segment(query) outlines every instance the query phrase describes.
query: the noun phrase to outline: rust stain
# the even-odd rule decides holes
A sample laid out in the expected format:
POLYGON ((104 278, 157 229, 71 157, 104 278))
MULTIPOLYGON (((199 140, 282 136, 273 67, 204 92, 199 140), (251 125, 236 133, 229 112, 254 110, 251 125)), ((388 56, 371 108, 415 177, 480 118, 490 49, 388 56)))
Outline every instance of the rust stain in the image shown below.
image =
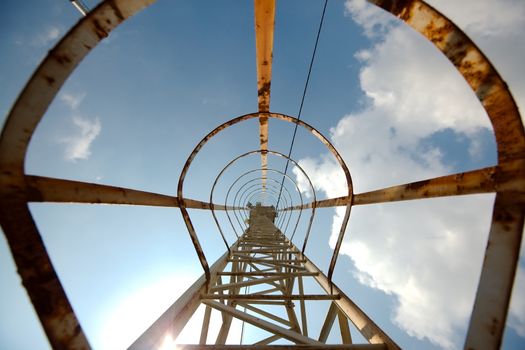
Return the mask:
POLYGON ((55 78, 48 76, 44 76, 44 78, 48 84, 49 85, 51 86, 52 85, 55 83, 55 78))
POLYGON ((496 318, 492 318, 492 321, 489 327, 489 330, 490 334, 495 335, 498 331, 500 328, 500 323, 498 319, 496 318))
POLYGON ((98 19, 93 19, 92 21, 94 28, 93 28, 95 33, 100 40, 104 39, 104 38, 108 37, 108 33, 100 23, 98 19))
POLYGON ((120 24, 122 22, 126 19, 122 13, 121 9, 119 8, 115 2, 109 2, 109 6, 113 9, 113 11, 117 18, 120 24))
POLYGON ((415 1, 413 0, 371 0, 369 1, 389 12, 396 16, 400 17, 402 16, 404 17, 409 16, 408 11, 412 6, 415 1))
POLYGON ((261 86, 258 91, 258 95, 259 97, 264 96, 266 96, 270 94, 271 82, 264 82, 261 86))
POLYGON ((72 60, 70 56, 69 58, 69 55, 52 51, 51 55, 59 64, 63 65, 72 63, 72 60))
POLYGON ((426 186, 430 183, 430 180, 422 180, 424 181, 420 181, 412 183, 406 186, 406 189, 409 190, 418 190, 425 187, 426 186))

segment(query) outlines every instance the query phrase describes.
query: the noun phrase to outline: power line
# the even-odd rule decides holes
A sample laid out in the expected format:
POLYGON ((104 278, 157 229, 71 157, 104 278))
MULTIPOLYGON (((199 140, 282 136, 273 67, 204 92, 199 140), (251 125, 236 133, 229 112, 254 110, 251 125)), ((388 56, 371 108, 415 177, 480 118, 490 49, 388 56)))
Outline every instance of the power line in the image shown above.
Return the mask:
MULTIPOLYGON (((308 86, 312 69, 316 54, 318 44, 323 24, 328 0, 325 0, 323 9, 320 21, 316 39, 314 47, 305 84, 301 101, 297 118, 299 120, 301 120, 301 115, 308 86)), ((298 125, 296 122, 294 129, 293 136, 291 142, 285 167, 278 198, 275 208, 278 208, 282 192, 283 187, 289 164, 289 159, 291 156, 297 132, 298 125)))
POLYGON ((72 5, 84 16, 86 16, 89 12, 89 8, 84 4, 82 0, 69 0, 72 5))

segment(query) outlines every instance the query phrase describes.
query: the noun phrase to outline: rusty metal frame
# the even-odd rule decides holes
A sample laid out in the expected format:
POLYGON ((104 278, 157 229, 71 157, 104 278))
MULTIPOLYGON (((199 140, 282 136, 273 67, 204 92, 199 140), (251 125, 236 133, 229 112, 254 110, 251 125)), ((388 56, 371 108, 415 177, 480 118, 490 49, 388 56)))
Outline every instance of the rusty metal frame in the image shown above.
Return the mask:
MULTIPOLYGON (((286 235, 287 230, 289 225, 289 223, 292 217, 291 213, 286 213, 283 215, 279 215, 276 207, 277 219, 276 226, 286 235), (285 223, 286 221, 286 225, 283 227, 285 223)), ((284 201, 287 202, 292 200, 291 196, 287 188, 283 186, 283 188, 287 194, 288 198, 284 197, 284 201)), ((272 185, 271 188, 275 190, 274 194, 278 195, 280 187, 277 187, 272 185)), ((270 178, 268 176, 267 180, 272 180, 278 184, 279 185, 280 185, 276 179, 270 178)), ((273 198, 277 200, 277 197, 273 198)), ((270 185, 267 186, 270 187, 270 185)))
MULTIPOLYGON (((248 213, 249 215, 246 205, 248 204, 246 200, 243 200, 244 195, 246 194, 246 190, 244 190, 241 194, 240 192, 241 188, 245 186, 248 183, 250 183, 260 179, 261 178, 255 178, 247 182, 242 186, 239 189, 236 193, 234 197, 233 203, 237 203, 237 197, 239 198, 238 202, 243 204, 241 205, 245 208, 244 209, 239 211, 239 213, 244 215, 244 219, 248 219, 248 213)), ((292 196, 288 190, 287 186, 282 187, 285 191, 288 197, 285 202, 288 202, 288 199, 292 204, 293 202, 292 196)), ((280 186, 280 183, 275 179, 267 176, 267 180, 271 180, 276 183, 280 186)), ((255 185, 253 186, 248 186, 251 188, 255 187, 255 185)), ((279 217, 283 218, 283 215, 279 217)), ((276 210, 278 210, 277 207, 276 210)))
MULTIPOLYGON (((241 177, 245 176, 246 172, 234 180, 232 184, 229 188, 225 197, 225 203, 226 203, 232 188, 233 188, 235 184, 239 181, 241 177)), ((236 200, 239 193, 242 187, 248 183, 249 183, 257 180, 261 178, 256 178, 247 182, 242 186, 239 189, 236 193, 233 200, 234 206, 235 207, 236 200)), ((246 208, 244 203, 241 202, 242 194, 239 198, 239 205, 242 207, 246 208)), ((226 208, 226 214, 230 220, 229 216, 228 211, 226 208)), ((291 201, 291 196, 287 189, 286 190, 289 196, 291 201)), ((235 232, 235 228, 233 228, 233 224, 231 225, 235 232)), ((236 215, 236 211, 234 211, 235 216, 236 215)), ((242 225, 238 224, 240 225, 242 229, 242 225)), ((277 180, 271 179, 275 181, 277 180)), ((240 212, 242 213, 242 209, 240 212)), ((246 219, 247 217, 243 218, 246 219)), ((267 180, 269 179, 268 177, 267 180)), ((231 219, 230 222, 231 224, 231 219)))
MULTIPOLYGON (((248 219, 248 216, 246 215, 247 207, 248 202, 247 202, 246 198, 243 200, 244 195, 246 194, 246 190, 240 194, 238 204, 239 202, 239 205, 244 207, 244 209, 239 211, 242 216, 243 214, 243 219, 248 219)), ((242 187, 242 185, 237 192, 236 192, 233 203, 237 203, 236 199, 242 187)), ((285 188, 291 202, 293 202, 292 197, 290 193, 286 187, 285 188)), ((271 177, 267 177, 267 180, 271 180, 277 183, 279 182, 271 177)), ((252 182, 261 179, 257 177, 248 182, 252 182)), ((291 214, 288 218, 288 223, 289 223, 291 216, 291 214)))
MULTIPOLYGON (((243 202, 243 197, 248 189, 257 186, 257 184, 248 187, 239 197, 238 205, 243 208, 243 209, 239 211, 240 215, 244 214, 247 209, 247 203, 248 205, 247 197, 246 199, 245 197, 243 202)), ((237 201, 236 200, 241 189, 248 183, 254 182, 261 179, 258 177, 255 178, 247 182, 239 188, 234 197, 234 199, 233 203, 237 203, 237 201)), ((276 181, 278 180, 272 179, 274 178, 267 177, 267 180, 271 180, 276 181)), ((229 191, 235 185, 235 181, 230 187, 229 191)), ((248 218, 245 214, 243 217, 244 220, 248 219, 248 218)), ((239 176, 236 180, 239 179, 245 175, 244 173, 243 175, 239 176)), ((291 196, 287 189, 287 191, 291 201, 291 196)), ((230 193, 227 193, 227 197, 228 195, 230 193)), ((240 224, 241 228, 243 227, 240 224)), ((228 216, 228 212, 226 212, 227 214, 228 216)), ((236 211, 233 212, 236 213, 236 211)), ((246 225, 245 228, 247 228, 246 225)))
MULTIPOLYGON (((284 235, 287 230, 288 226, 288 225, 291 218, 291 215, 280 215, 282 216, 277 216, 277 221, 275 225, 284 235), (286 220, 288 220, 287 224, 283 230, 283 225, 286 220)), ((267 182, 267 189, 271 189, 272 190, 271 194, 272 194, 273 199, 277 200, 279 192, 279 187, 276 187, 272 185, 270 186, 267 182)), ((254 199, 256 195, 264 194, 263 190, 262 189, 258 189, 259 192, 255 193, 254 193, 249 197, 247 197, 247 200, 252 200, 254 199)), ((267 178, 268 181, 271 178, 267 178)), ((286 199, 285 197, 285 201, 287 201, 286 199)))
MULTIPOLYGON (((214 264, 219 268, 212 268, 213 282, 208 287, 204 275, 151 326, 130 348, 136 350, 156 348, 167 334, 175 338, 200 304, 214 309, 222 314, 223 324, 214 345, 206 345, 209 317, 205 317, 201 334, 200 346, 180 345, 180 348, 203 349, 249 348, 266 349, 372 349, 399 350, 399 346, 365 313, 346 295, 336 285, 332 286, 328 278, 272 223, 276 213, 274 208, 257 205, 250 209, 250 220, 252 224, 231 249, 232 255, 226 254, 214 264), (330 310, 337 310, 337 316, 343 319, 347 329, 340 332, 343 345, 329 345, 324 343, 330 327, 320 329, 319 340, 311 337, 314 330, 301 329, 294 306, 297 300, 304 305, 304 301, 316 302, 324 300, 330 301, 330 310), (274 335, 247 346, 224 345, 231 325, 232 316, 274 335), (295 282, 304 278, 313 278, 322 289, 324 294, 306 293, 301 287, 299 294, 293 294, 295 282), (369 344, 350 344, 348 324, 350 320, 369 344), (270 310, 263 309, 269 307, 285 307, 287 317, 279 317, 270 310), (282 338, 297 344, 273 346, 268 344, 282 338), (242 289, 251 286, 263 287, 261 291, 242 292, 242 289), (224 283, 221 277, 229 277, 229 282, 224 283), (308 348, 299 345, 308 343, 308 348), (237 305, 245 310, 236 309, 237 305)), ((327 316, 325 324, 333 320, 332 313, 327 316)))
MULTIPOLYGON (((247 200, 244 203, 249 200, 254 198, 254 196, 258 194, 257 191, 259 191, 263 192, 263 189, 261 187, 260 183, 256 183, 251 186, 248 187, 249 191, 245 199, 247 200)), ((233 211, 239 225, 243 231, 247 229, 249 227, 248 226, 245 222, 244 228, 243 230, 242 225, 241 225, 235 210, 233 211)), ((275 186, 267 184, 266 189, 270 190, 271 189, 273 191, 268 191, 268 193, 275 194, 275 186)), ((242 213, 248 208, 244 208, 241 210, 239 210, 241 217, 241 219, 246 220, 246 217, 242 217, 242 213)), ((259 176, 258 178, 252 180, 256 181, 260 180, 259 176)), ((229 223, 232 223, 231 219, 229 223)), ((265 194, 267 192, 265 191, 264 191, 265 194)))
MULTIPOLYGON (((258 106, 259 116, 259 130, 260 148, 263 152, 268 149, 268 117, 266 113, 270 111, 270 93, 272 69, 273 49, 273 42, 275 22, 275 0, 254 0, 256 57, 258 106)), ((266 186, 266 178, 267 174, 266 169, 268 164, 267 159, 267 153, 261 152, 261 177, 263 190, 266 186)))
MULTIPOLYGON (((298 186, 294 180, 288 175, 281 171, 274 169, 266 167, 267 171, 278 173, 284 176, 292 182, 293 182, 300 197, 300 201, 302 202, 302 195, 298 186)), ((214 211, 213 206, 211 206, 211 212, 213 216, 214 220, 225 243, 227 244, 224 234, 214 211)), ((257 168, 246 172, 242 176, 237 179, 237 181, 244 176, 262 170, 262 168, 257 168)), ((299 214, 296 224, 294 228, 294 234, 299 222, 301 216, 299 214)), ((310 218, 310 228, 314 217, 315 211, 313 211, 310 218)), ((254 151, 248 153, 252 154, 260 152, 260 150, 254 151)), ((212 189, 210 199, 212 198, 213 188, 212 189)), ((241 156, 248 155, 249 154, 245 154, 241 156)), ((196 234, 195 230, 194 232, 195 236, 196 234)), ((266 152, 271 152, 270 150, 266 152)), ((199 239, 196 237, 197 241, 199 239)), ((229 246, 228 249, 229 251, 229 246)))
MULTIPOLYGON (((308 181, 311 189, 314 201, 316 201, 316 194, 315 189, 308 175, 300 165, 294 160, 285 154, 271 150, 253 150, 240 155, 234 158, 222 168, 214 180, 210 193, 209 202, 213 204, 213 197, 216 186, 219 180, 227 169, 236 162, 241 159, 248 156, 260 153, 264 153, 284 158, 293 163, 298 168, 308 181)), ((312 211, 307 229, 302 251, 304 253, 310 233, 316 209, 313 205, 312 211)), ((211 205, 211 212, 227 248, 229 248, 218 220, 214 211, 213 205, 211 205)), ((300 195, 300 190, 296 182, 293 181, 299 193, 300 195)), ((297 226, 296 224, 292 238, 293 238, 297 226)), ((230 219, 227 208, 226 213, 229 219, 230 219)), ((236 183, 241 177, 239 177, 232 185, 236 183)), ((301 204, 302 202, 302 194, 301 196, 301 204)), ((234 233, 238 236, 236 232, 234 233)))
MULTIPOLYGON (((487 58, 464 33, 441 13, 419 0, 370 0, 375 4, 399 17, 435 44, 455 66, 475 92, 488 114, 495 132, 498 154, 498 164, 494 167, 452 176, 444 187, 432 179, 425 183, 406 184, 405 189, 412 194, 410 199, 426 198, 428 192, 435 196, 490 192, 497 192, 486 253, 466 342, 464 347, 475 349, 483 347, 498 348, 500 344, 518 258, 524 220, 525 134, 517 107, 505 83, 487 58), (466 190, 461 185, 465 177, 471 180, 466 190)), ((81 19, 49 53, 37 69, 19 96, 7 118, 0 139, 0 220, 19 273, 51 345, 56 348, 89 347, 49 258, 27 205, 29 201, 45 201, 48 197, 32 192, 32 179, 24 172, 24 161, 30 139, 47 108, 67 78, 86 55, 117 26, 137 12, 151 4, 154 0, 106 0, 81 19)), ((383 194, 375 193, 375 203, 386 202, 391 194, 397 193, 397 200, 404 200, 399 187, 383 194)), ((347 208, 347 214, 354 201, 350 176, 343 165, 350 193, 341 201, 347 208)), ((174 203, 174 198, 185 198, 179 193, 178 197, 141 199, 140 201, 174 203)), ((64 196, 59 185, 55 194, 64 203, 77 199, 64 196)), ((296 122, 290 117, 268 112, 267 117, 296 122)), ((180 211, 184 211, 191 206, 184 200, 180 211)), ((345 164, 337 153, 339 164, 345 164)), ((246 119, 262 116, 258 113, 246 119)), ((343 228, 339 237, 342 241, 343 228)), ((40 192, 46 193, 46 186, 40 192)), ((332 258, 331 267, 336 264, 332 258)))
MULTIPOLYGON (((343 159, 331 142, 315 128, 301 120, 284 114, 276 113, 267 113, 268 118, 276 119, 296 124, 301 126, 307 130, 326 146, 335 158, 343 170, 347 184, 349 198, 353 199, 353 187, 350 172, 343 159)), ((228 121, 218 126, 204 137, 196 146, 187 159, 182 169, 177 188, 177 196, 184 199, 183 192, 184 180, 195 157, 209 140, 225 129, 238 123, 259 117, 259 113, 254 113, 241 116, 228 121)), ((182 202, 179 207, 195 249, 202 266, 208 279, 210 278, 209 269, 205 256, 186 208, 182 202)), ((338 237, 331 260, 328 273, 328 277, 331 281, 350 215, 352 204, 352 199, 347 204, 338 237)), ((264 153, 269 151, 258 150, 258 152, 264 153)))
MULTIPOLYGON (((239 197, 239 205, 241 205, 245 208, 239 210, 239 214, 244 221, 249 217, 243 215, 246 210, 246 206, 249 201, 248 198, 249 195, 246 195, 244 202, 242 199, 247 192, 255 188, 259 187, 258 183, 253 184, 245 188, 245 186, 261 179, 257 177, 245 182, 242 186, 241 185, 235 195, 232 203, 237 203, 237 197, 239 197), (244 189, 242 193, 239 192, 244 189)), ((284 197, 285 203, 292 203, 292 199, 291 195, 286 187, 284 187, 286 193, 288 198, 284 197)), ((291 218, 291 214, 286 216, 280 216, 278 220, 278 224, 276 226, 282 229, 283 218, 291 218)), ((267 189, 274 189, 278 192, 277 187, 268 183, 267 184, 267 189)), ((237 215, 237 210, 233 210, 234 215, 235 215, 240 227, 242 228, 242 225, 241 225, 237 215)), ((278 181, 267 176, 267 180, 271 180, 280 185, 278 181)), ((287 225, 283 232, 284 234, 287 230, 287 225)), ((227 199, 231 186, 226 197, 227 199)), ((245 224, 245 228, 247 227, 245 224)))

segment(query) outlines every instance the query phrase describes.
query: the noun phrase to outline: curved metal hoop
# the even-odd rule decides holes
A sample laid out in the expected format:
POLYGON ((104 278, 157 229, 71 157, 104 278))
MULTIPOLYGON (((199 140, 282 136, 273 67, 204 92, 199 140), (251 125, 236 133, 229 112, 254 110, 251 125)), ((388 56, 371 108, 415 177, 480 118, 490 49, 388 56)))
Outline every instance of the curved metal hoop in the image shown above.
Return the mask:
MULTIPOLYGON (((307 180, 310 186, 313 195, 314 203, 317 199, 315 189, 308 175, 300 165, 294 160, 286 155, 276 151, 268 150, 253 150, 240 155, 233 159, 223 167, 216 177, 211 189, 210 194, 209 202, 213 204, 213 196, 215 188, 219 180, 227 169, 233 164, 239 160, 247 156, 264 153, 265 154, 275 155, 286 159, 290 161, 300 170, 307 180)), ((315 215, 315 204, 312 207, 312 213, 307 230, 305 239, 302 250, 302 253, 304 253, 309 236, 313 219, 315 215)), ((213 205, 211 205, 212 214, 224 240, 224 235, 221 229, 219 224, 214 210, 213 205)), ((298 190, 299 192, 299 188, 295 182, 293 181, 298 190)), ((229 217, 227 209, 226 208, 226 213, 229 217)), ((292 238, 295 233, 295 228, 293 233, 292 238)), ((302 195, 301 197, 301 203, 302 201, 302 195)))
MULTIPOLYGON (((285 215, 279 215, 279 210, 280 209, 276 208, 278 220, 277 226, 282 229, 282 224, 287 220, 287 224, 283 232, 287 232, 286 231, 292 215, 288 215, 288 213, 285 215)), ((288 203, 292 203, 293 201, 292 197, 286 186, 283 186, 285 193, 288 197, 284 197, 284 202, 288 203)), ((247 191, 246 189, 239 197, 239 203, 243 203, 243 205, 247 205, 248 198, 246 197, 243 202, 243 198, 247 191)), ((267 180, 270 180, 276 183, 277 187, 272 185, 272 188, 280 187, 281 183, 275 179, 268 177, 267 180)), ((244 213, 244 218, 247 219, 247 213, 245 209, 239 213, 244 213)), ((257 185, 252 185, 254 186, 249 186, 250 189, 257 185)), ((241 189, 240 187, 236 195, 237 195, 241 189)), ((261 178, 256 178, 253 180, 258 180, 261 178)), ((235 197, 234 202, 235 204, 235 197)))
MULTIPOLYGON (((239 202, 238 202, 241 207, 245 205, 246 201, 243 201, 242 197, 246 194, 246 190, 240 194, 239 198, 239 202)), ((249 214, 246 209, 242 209, 244 210, 240 210, 240 215, 242 215, 244 220, 248 219, 249 214)), ((293 202, 292 197, 286 186, 283 187, 283 188, 287 194, 290 201, 291 202, 293 202)), ((236 192, 233 203, 237 203, 236 199, 242 187, 242 185, 237 192, 236 192)), ((286 215, 288 218, 286 227, 286 231, 292 215, 286 215)), ((278 184, 280 186, 281 183, 274 179, 268 177, 267 180, 271 180, 278 184)), ((258 177, 248 181, 250 182, 254 181, 259 180, 262 178, 258 177)), ((282 219, 286 216, 280 215, 279 215, 281 220, 282 222, 282 219)), ((298 214, 302 214, 302 207, 300 213, 298 214)), ((242 175, 238 177, 240 177, 244 175, 243 173, 242 175)), ((302 199, 301 196, 300 199, 302 199)))
MULTIPOLYGON (((313 127, 303 121, 293 117, 282 114, 274 113, 263 113, 269 118, 281 120, 299 125, 305 128, 324 144, 337 160, 345 174, 348 190, 348 202, 345 209, 345 214, 342 220, 341 227, 331 260, 327 278, 331 281, 335 267, 350 215, 353 199, 353 187, 350 172, 341 156, 329 140, 313 127)), ((241 122, 259 117, 261 113, 252 113, 235 118, 220 125, 203 138, 197 145, 191 153, 182 169, 177 188, 177 196, 183 199, 183 188, 185 178, 191 164, 204 145, 212 138, 225 129, 241 122)), ((200 261, 209 282, 210 277, 208 264, 188 213, 183 202, 179 208, 181 212, 190 236, 200 261)), ((304 253, 305 245, 303 245, 302 253, 304 253)), ((259 152, 267 152, 260 149, 259 152)))
MULTIPOLYGON (((287 221, 289 223, 292 215, 290 215, 289 211, 284 211, 277 208, 276 209, 278 220, 277 226, 282 229, 282 224, 287 221)), ((286 186, 282 186, 285 195, 283 198, 284 203, 294 203, 291 195, 286 186)), ((273 178, 267 178, 267 180, 270 180, 276 183, 277 187, 281 188, 280 187, 281 183, 273 178)), ((239 198, 239 203, 246 203, 247 199, 244 201, 242 201, 243 193, 239 198)), ((285 234, 287 231, 288 223, 282 231, 285 234)), ((288 207, 288 204, 285 204, 284 207, 288 207)), ((272 188, 276 188, 276 187, 272 185, 272 188)), ((235 204, 235 198, 234 201, 235 204)))
MULTIPOLYGON (((242 186, 241 185, 235 194, 233 201, 233 206, 236 207, 237 205, 237 198, 239 198, 239 207, 245 207, 246 200, 244 201, 242 200, 247 191, 259 186, 258 183, 248 186, 247 185, 261 179, 257 177, 245 182, 242 186), (242 193, 239 191, 243 190, 242 193)), ((292 198, 286 186, 283 186, 285 193, 288 197, 283 197, 285 202, 286 203, 293 203, 292 198)), ((247 210, 243 209, 239 210, 239 214, 242 218, 242 220, 246 220, 247 216, 245 212, 247 210)), ((233 210, 233 212, 239 225, 242 230, 242 225, 241 225, 237 215, 237 210, 233 210)), ((271 178, 267 178, 267 180, 271 180, 280 186, 280 182, 275 179, 271 178)), ((228 190, 225 199, 226 204, 228 196, 231 191, 233 184, 228 190)), ((281 214, 280 219, 278 226, 281 227, 280 224, 282 221, 283 216, 281 214)), ((274 188, 275 186, 268 184, 269 188, 274 188)), ((235 232, 234 226, 231 220, 230 222, 235 232)), ((288 204, 284 205, 288 207, 288 204)), ((244 228, 247 228, 246 224, 244 228)), ((282 232, 286 232, 286 228, 285 230, 282 232)), ((275 209, 278 210, 278 208, 275 209)))
MULTIPOLYGON (((302 197, 299 187, 291 177, 283 172, 275 169, 267 168, 267 170, 273 172, 278 173, 284 176, 292 182, 293 182, 300 197, 301 204, 302 202, 303 204, 302 197)), ((228 250, 230 253, 230 250, 221 227, 219 223, 212 205, 211 208, 212 214, 215 222, 223 239, 224 240, 228 250)), ((257 168, 246 172, 244 175, 248 175, 257 171, 261 171, 263 169, 261 168, 257 168)), ((294 230, 294 233, 296 229, 299 222, 300 216, 299 214, 294 230)), ((311 218, 310 219, 310 223, 311 221, 312 223, 315 212, 312 212, 311 218)), ((212 194, 213 192, 213 187, 211 192, 212 194)))

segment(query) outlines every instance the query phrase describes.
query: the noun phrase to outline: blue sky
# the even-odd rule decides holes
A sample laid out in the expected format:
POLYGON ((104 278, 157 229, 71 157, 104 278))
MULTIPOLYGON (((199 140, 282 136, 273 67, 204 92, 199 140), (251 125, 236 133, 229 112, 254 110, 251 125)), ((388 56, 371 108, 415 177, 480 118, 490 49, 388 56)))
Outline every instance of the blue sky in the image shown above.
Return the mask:
MULTIPOLYGON (((107 184, 174 195, 183 162, 200 139, 218 124, 240 115, 257 111, 253 1, 185 1, 160 1, 120 26, 83 61, 61 90, 33 136, 26 163, 26 173, 107 184)), ((302 117, 334 141, 351 170, 357 192, 496 164, 495 147, 488 118, 466 84, 437 50, 407 27, 360 1, 330 1, 302 117)), ((433 349, 462 347, 489 225, 493 195, 480 195, 354 208, 335 276, 336 282, 404 348, 433 349)), ((96 349, 124 349, 202 273, 178 209, 52 204, 31 204, 31 209, 56 269, 92 346, 96 349)), ((80 17, 68 1, 52 0, 25 2, 7 0, 1 6, 0 116, 4 119, 19 92, 44 55, 80 17)), ((490 58, 509 85, 522 111, 525 107, 525 72, 521 65, 525 55, 525 4, 517 0, 455 1, 429 1, 464 28, 490 58)), ((271 111, 293 115, 297 114, 323 1, 277 1, 271 111)), ((7 349, 45 349, 50 348, 17 276, 4 237, 0 241, 0 346, 7 349)), ((184 189, 187 197, 206 200, 216 173, 234 156, 258 147, 256 121, 230 129, 206 146, 193 165, 184 189)), ((310 173, 321 198, 342 195, 341 173, 323 147, 303 131, 299 131, 294 156, 310 173)), ((317 214, 307 255, 326 271, 340 212, 326 208, 317 214)), ((521 257, 517 283, 505 335, 504 349, 525 348, 525 261, 521 257)), ((210 263, 222 254, 224 247, 208 212, 190 211, 210 263)), ((286 153, 293 127, 277 121, 270 123, 270 148, 286 153)), ((271 159, 272 164, 283 166, 282 162, 271 159)), ((91 8, 97 1, 84 1, 91 8)))

